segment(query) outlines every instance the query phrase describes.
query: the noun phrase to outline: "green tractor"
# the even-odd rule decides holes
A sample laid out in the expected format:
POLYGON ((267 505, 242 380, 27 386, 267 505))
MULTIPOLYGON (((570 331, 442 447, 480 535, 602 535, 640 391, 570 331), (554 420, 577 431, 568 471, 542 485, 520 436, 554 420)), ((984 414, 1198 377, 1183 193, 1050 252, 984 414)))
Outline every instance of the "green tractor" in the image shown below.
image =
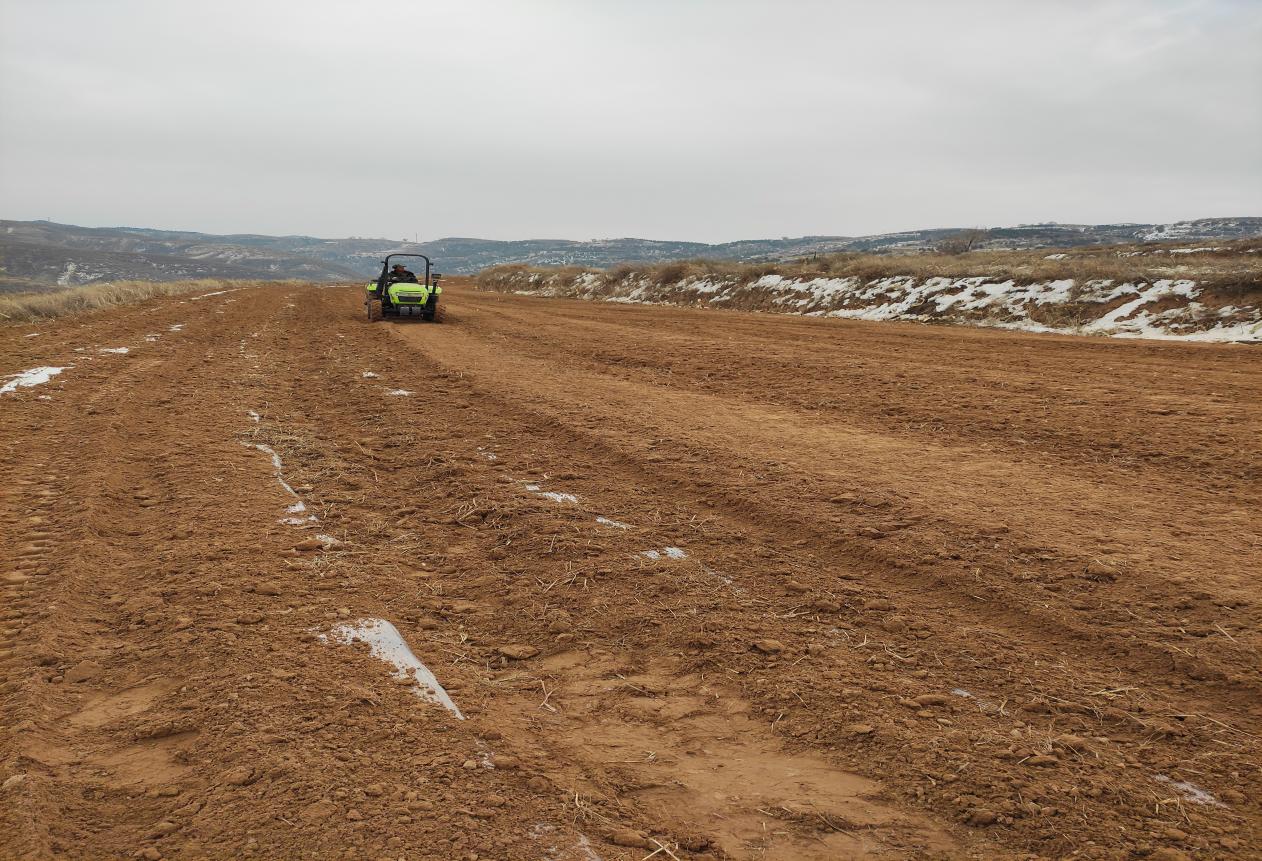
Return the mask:
POLYGON ((389 254, 382 262, 382 269, 376 280, 368 283, 365 301, 368 321, 379 320, 386 316, 415 316, 427 321, 437 321, 437 302, 442 290, 438 283, 441 275, 432 271, 431 261, 427 256, 419 254, 389 254), (424 261, 424 278, 419 278, 396 258, 418 258, 424 261))

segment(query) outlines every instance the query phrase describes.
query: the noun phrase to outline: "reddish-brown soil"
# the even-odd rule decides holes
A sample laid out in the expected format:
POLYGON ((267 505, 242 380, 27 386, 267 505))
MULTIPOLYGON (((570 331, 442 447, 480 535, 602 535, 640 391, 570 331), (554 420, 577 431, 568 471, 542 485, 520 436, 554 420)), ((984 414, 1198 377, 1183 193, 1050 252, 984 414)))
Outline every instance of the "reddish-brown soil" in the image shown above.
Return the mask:
POLYGON ((1260 611, 1262 546, 1262 353, 1250 348, 1129 342, 562 301, 448 290, 444 324, 364 323, 357 289, 282 285, 146 304, 0 333, 0 373, 74 364, 47 384, 0 395, 3 506, 0 510, 0 858, 723 859, 828 861, 852 858, 1258 858, 1262 834, 1260 611), (466 718, 426 699, 338 628, 367 619, 391 621, 466 718))

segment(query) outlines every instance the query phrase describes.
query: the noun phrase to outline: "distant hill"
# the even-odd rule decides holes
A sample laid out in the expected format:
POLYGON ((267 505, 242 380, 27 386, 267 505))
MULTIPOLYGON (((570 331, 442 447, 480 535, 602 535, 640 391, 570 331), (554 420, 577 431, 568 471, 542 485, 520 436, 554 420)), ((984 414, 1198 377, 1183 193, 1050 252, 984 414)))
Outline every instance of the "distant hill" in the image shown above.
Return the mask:
POLYGON ((0 221, 0 286, 12 290, 43 286, 66 286, 127 279, 168 281, 195 278, 236 278, 270 280, 292 278, 321 281, 359 280, 372 263, 383 240, 364 241, 362 249, 355 247, 356 240, 323 240, 306 237, 228 236, 134 228, 89 228, 46 222, 0 221))
POLYGON ((383 254, 394 250, 429 254, 440 272, 463 275, 506 263, 552 266, 572 265, 595 267, 696 258, 749 261, 789 259, 848 251, 911 253, 928 250, 963 232, 976 233, 977 249, 1024 249, 1173 240, 1207 242, 1262 236, 1262 217, 1208 219, 1162 224, 1065 225, 1053 223, 990 229, 979 233, 959 228, 941 228, 859 237, 825 236, 753 240, 714 244, 636 239, 495 241, 472 238, 447 238, 416 244, 377 238, 322 239, 308 236, 220 235, 141 228, 88 228, 45 221, 0 221, 0 290, 37 289, 125 279, 178 280, 201 277, 263 279, 296 278, 319 281, 357 281, 375 273, 383 254))

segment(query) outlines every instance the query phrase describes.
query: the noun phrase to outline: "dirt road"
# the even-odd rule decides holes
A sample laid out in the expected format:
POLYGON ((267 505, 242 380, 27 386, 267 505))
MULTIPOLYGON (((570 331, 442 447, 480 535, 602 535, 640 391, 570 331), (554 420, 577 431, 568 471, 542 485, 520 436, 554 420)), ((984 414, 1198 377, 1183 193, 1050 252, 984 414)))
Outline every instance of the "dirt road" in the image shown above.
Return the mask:
POLYGON ((828 861, 852 858, 1257 858, 1262 844, 1259 563, 1262 558, 1262 353, 1249 348, 1112 341, 560 301, 478 293, 454 286, 443 325, 361 322, 356 288, 265 286, 150 304, 0 333, 0 373, 64 367, 46 382, 2 393, 0 855, 6 858, 723 859, 828 861))

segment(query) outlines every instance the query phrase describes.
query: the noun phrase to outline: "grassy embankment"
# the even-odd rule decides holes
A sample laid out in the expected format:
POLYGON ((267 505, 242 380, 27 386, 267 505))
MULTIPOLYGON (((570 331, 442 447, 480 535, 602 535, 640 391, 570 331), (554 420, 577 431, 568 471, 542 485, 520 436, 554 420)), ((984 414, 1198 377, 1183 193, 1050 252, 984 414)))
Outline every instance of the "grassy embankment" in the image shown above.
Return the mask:
POLYGON ((750 283, 766 275, 778 275, 787 279, 854 278, 864 282, 904 276, 918 279, 984 277, 991 279, 1012 279, 1017 285, 1071 279, 1078 282, 1111 280, 1116 283, 1150 283, 1163 279, 1188 279, 1210 288, 1251 287, 1255 292, 1262 283, 1262 239, 1228 242, 1119 245, 1023 251, 976 251, 960 254, 927 253, 899 254, 845 253, 785 261, 747 262, 695 260, 645 264, 626 264, 602 271, 579 267, 533 267, 513 264, 487 269, 477 276, 478 285, 495 289, 521 278, 524 273, 537 274, 551 281, 571 280, 587 272, 597 272, 609 284, 633 280, 666 288, 688 279, 721 279, 738 283, 750 283), (1176 249, 1209 246, 1219 250, 1172 254, 1176 249))

